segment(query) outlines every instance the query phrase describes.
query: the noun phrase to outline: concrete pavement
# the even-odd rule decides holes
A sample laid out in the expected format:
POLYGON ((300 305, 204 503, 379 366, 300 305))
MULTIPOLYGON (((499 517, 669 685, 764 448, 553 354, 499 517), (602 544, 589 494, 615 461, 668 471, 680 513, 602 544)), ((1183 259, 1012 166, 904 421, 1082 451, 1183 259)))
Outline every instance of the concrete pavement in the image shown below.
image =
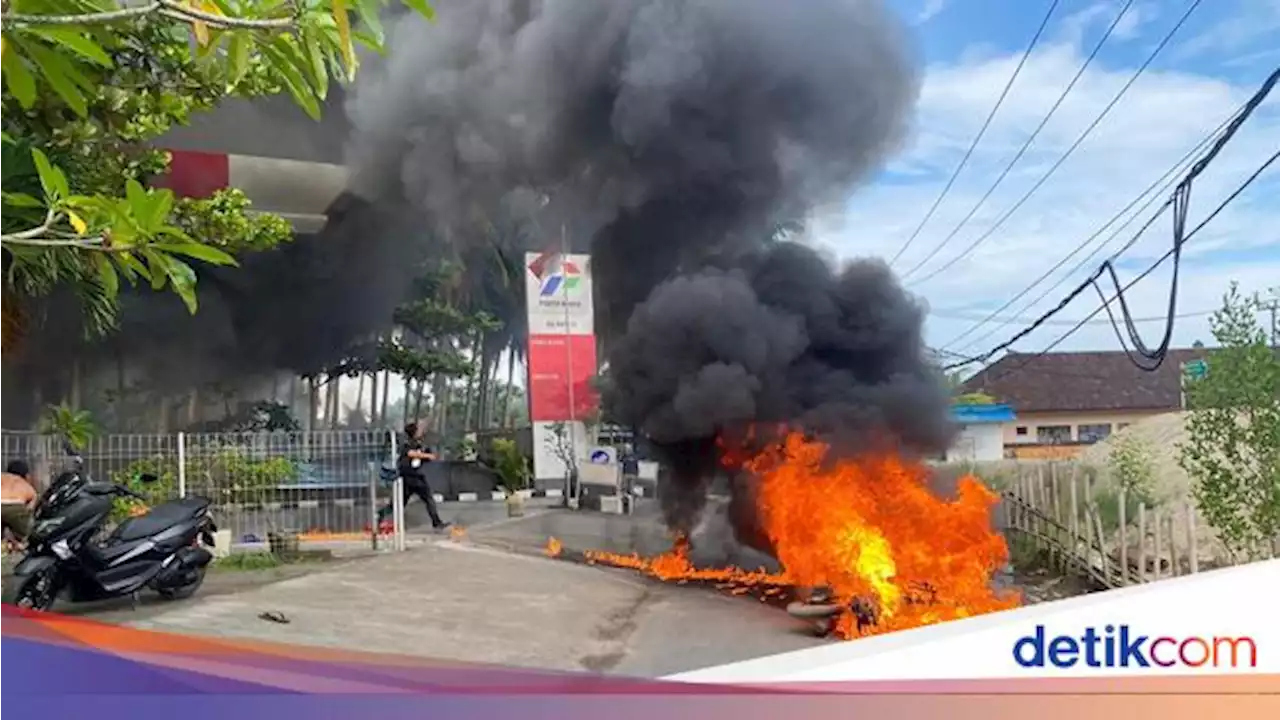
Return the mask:
MULTIPOLYGON (((502 503, 481 503, 442 509, 444 515, 467 530, 459 540, 411 530, 409 552, 388 553, 232 594, 201 597, 141 615, 113 613, 112 621, 165 631, 239 637, 542 668, 656 676, 810 647, 827 642, 810 636, 808 626, 751 598, 726 595, 705 587, 664 584, 624 570, 586 566, 543 556, 548 537, 556 537, 569 552, 594 549, 650 555, 671 547, 654 503, 645 502, 632 517, 567 511, 545 501, 528 505, 526 518, 507 518, 502 503), (292 622, 282 625, 257 618, 263 611, 283 612, 292 622)), ((768 566, 768 559, 729 543, 728 530, 712 506, 706 523, 694 533, 694 561, 701 565, 768 566)))
MULTIPOLYGON (((507 517, 507 508, 504 501, 481 501, 477 502, 438 503, 438 511, 442 519, 453 523, 461 527, 469 527, 489 524, 502 521, 507 517)), ((405 526, 410 534, 431 533, 431 528, 425 505, 419 498, 413 498, 405 507, 405 526)), ((531 513, 540 510, 558 507, 561 501, 557 499, 545 498, 526 499, 526 512, 531 513)))
POLYGON ((726 596, 699 588, 665 585, 617 571, 443 540, 402 553, 381 556, 236 594, 202 598, 127 625, 165 631, 228 636, 544 668, 655 676, 820 644, 783 613, 749 600, 726 596), (265 610, 283 612, 292 622, 281 624, 258 619, 265 610))
MULTIPOLYGON (((549 512, 539 512, 524 520, 486 524, 469 531, 467 537, 473 542, 517 552, 542 552, 548 537, 555 537, 567 549, 576 551, 599 550, 626 554, 634 552, 647 556, 671 550, 672 540, 662 520, 656 500, 641 500, 633 514, 628 516, 591 512, 573 512, 554 509, 549 512)), ((721 566, 732 565, 753 569, 761 567, 776 569, 776 560, 739 545, 732 540, 732 532, 723 513, 725 502, 713 499, 709 503, 702 523, 693 531, 691 559, 700 566, 721 566)))

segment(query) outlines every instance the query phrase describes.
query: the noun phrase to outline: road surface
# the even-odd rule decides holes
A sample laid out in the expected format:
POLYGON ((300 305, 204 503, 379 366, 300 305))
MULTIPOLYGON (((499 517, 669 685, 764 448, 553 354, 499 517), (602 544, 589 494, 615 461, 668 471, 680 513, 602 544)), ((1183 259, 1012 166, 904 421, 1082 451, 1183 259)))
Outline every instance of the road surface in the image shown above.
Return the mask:
MULTIPOLYGON (((127 603, 93 613, 99 619, 147 629, 418 655, 463 661, 653 677, 820 645, 807 626, 773 607, 703 587, 663 584, 624 570, 585 566, 543 556, 547 537, 555 536, 569 550, 599 549, 650 554, 670 547, 654 507, 645 503, 633 517, 563 510, 544 502, 531 504, 525 518, 506 518, 502 502, 447 506, 441 511, 466 529, 460 538, 412 531, 410 550, 339 563, 269 584, 220 592, 216 587, 185 603, 151 603, 134 612, 127 603), (264 612, 281 612, 291 621, 285 625, 258 618, 264 612)), ((711 564, 732 551, 723 541, 724 530, 711 523, 695 534, 695 554, 711 564)), ((735 558, 744 566, 760 565, 763 558, 748 555, 735 558)))
POLYGON ((135 612, 126 603, 93 612, 92 617, 140 628, 196 634, 227 636, 543 668, 655 676, 813 646, 822 643, 782 612, 748 599, 723 595, 708 589, 661 584, 624 571, 579 565, 541 556, 545 528, 560 531, 569 539, 623 550, 622 541, 638 527, 640 536, 657 531, 658 548, 664 542, 655 518, 648 514, 638 522, 615 516, 570 512, 532 503, 525 518, 507 520, 503 504, 476 503, 443 508, 444 515, 467 528, 461 539, 414 532, 410 550, 343 563, 266 585, 229 592, 204 593, 191 601, 171 604, 149 603, 135 612), (281 612, 291 621, 285 625, 258 618, 265 611, 281 612))

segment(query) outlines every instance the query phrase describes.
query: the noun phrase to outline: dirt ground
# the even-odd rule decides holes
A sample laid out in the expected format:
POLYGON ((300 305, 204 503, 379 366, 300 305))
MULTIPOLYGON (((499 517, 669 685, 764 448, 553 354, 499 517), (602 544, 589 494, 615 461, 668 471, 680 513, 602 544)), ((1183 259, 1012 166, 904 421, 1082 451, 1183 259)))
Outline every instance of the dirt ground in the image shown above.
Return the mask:
POLYGON ((1015 572, 1011 584, 1023 593, 1024 604, 1028 605, 1068 598, 1086 594, 1095 591, 1082 580, 1073 576, 1066 576, 1044 569, 1015 572))

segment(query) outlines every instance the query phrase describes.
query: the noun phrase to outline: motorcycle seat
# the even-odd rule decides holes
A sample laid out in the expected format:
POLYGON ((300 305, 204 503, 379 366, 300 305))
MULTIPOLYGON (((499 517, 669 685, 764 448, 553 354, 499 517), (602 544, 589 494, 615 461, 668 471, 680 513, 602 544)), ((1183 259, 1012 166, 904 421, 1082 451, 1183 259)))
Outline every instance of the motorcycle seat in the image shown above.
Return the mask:
POLYGON ((138 540, 161 532, 171 526, 197 516, 208 508, 210 502, 204 498, 187 497, 162 504, 151 508, 146 514, 123 521, 112 535, 114 539, 123 541, 138 540))

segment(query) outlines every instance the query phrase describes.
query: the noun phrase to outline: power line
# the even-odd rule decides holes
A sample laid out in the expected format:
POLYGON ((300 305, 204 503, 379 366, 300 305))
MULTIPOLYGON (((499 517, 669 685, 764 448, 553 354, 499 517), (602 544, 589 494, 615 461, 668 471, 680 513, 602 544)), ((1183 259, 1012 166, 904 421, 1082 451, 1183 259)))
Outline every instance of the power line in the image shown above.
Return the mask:
POLYGON ((888 263, 891 267, 914 242, 950 191, 959 175, 967 163, 992 122, 1045 30, 1054 12, 1060 3, 1060 0, 1053 0, 1035 33, 989 114, 941 192, 913 232, 888 263))
MULTIPOLYGON (((1104 241, 1100 243, 1052 285, 1043 291, 1045 296, 1052 293, 1085 265, 1150 207, 1159 197, 1178 181, 1179 172, 1184 165, 1189 167, 1194 161, 1196 154, 1200 152, 1243 111, 1243 107, 1234 112, 1201 140, 1162 175, 1084 241, 1003 305, 964 332, 944 344, 948 349, 984 325, 996 319, 998 315, 1023 297, 1092 243, 1145 197, 1150 196, 1128 219, 1113 230, 1104 241)), ((960 350, 977 345, 993 335, 1014 320, 1000 322, 986 332, 965 344, 960 350)), ((1040 300, 1035 299, 1020 309, 1017 314, 1025 313, 1040 300)), ((1146 223, 1138 237, 1150 226, 1154 218, 1146 223)), ((1165 209, 1172 201, 1166 200, 1159 210, 1165 209)))
MULTIPOLYGON (((1171 200, 1179 203, 1184 208, 1192 183, 1217 157, 1225 146, 1235 135, 1248 119, 1252 117, 1253 113, 1262 103, 1280 81, 1280 68, 1276 68, 1262 85, 1244 105, 1231 121, 1211 148, 1203 157, 1196 162, 1179 184, 1171 200)), ((1054 307, 1042 315, 1034 322, 1013 337, 988 351, 984 355, 970 357, 970 363, 975 360, 986 361, 999 352, 1011 346, 1034 331, 1067 306, 1089 287, 1096 287, 1097 279, 1102 277, 1102 273, 1110 270, 1112 279, 1115 279, 1115 269, 1112 263, 1126 250, 1134 243, 1148 225, 1144 225, 1143 231, 1139 231, 1137 236, 1132 241, 1125 243, 1124 247, 1102 263, 1092 274, 1081 283, 1054 307)), ((1239 187, 1200 224, 1189 234, 1183 234, 1181 224, 1181 218, 1176 218, 1180 224, 1175 225, 1174 245, 1164 257, 1157 261, 1157 265, 1171 256, 1180 254, 1183 243, 1200 231, 1209 222, 1237 197, 1265 170, 1276 160, 1275 154, 1243 184, 1239 187)), ((1138 280, 1155 270, 1154 265, 1144 273, 1138 276, 1138 280)), ((1086 322, 1102 310, 1095 311, 1081 322, 1086 322)), ((1124 288, 1119 288, 1117 295, 1132 286, 1133 282, 1124 288)), ((1150 224, 1157 218, 1161 216, 1159 212, 1146 224, 1150 224)), ((1129 316, 1128 310, 1125 310, 1125 315, 1129 316)), ((1115 283, 1119 286, 1119 282, 1115 283)), ((1083 327, 1083 324, 1078 326, 1083 327)))
MULTIPOLYGON (((967 314, 932 311, 929 313, 940 318, 963 320, 977 320, 980 316, 967 314)), ((1184 319, 1211 315, 1215 310, 1206 310, 1179 314, 1175 316, 1179 319, 1184 319)), ((1026 322, 1034 322, 1036 318, 1027 316, 1009 316, 1001 319, 1003 323, 1026 322)), ((1168 320, 1166 315, 1133 318, 1135 323, 1147 323, 1168 320)), ((1049 320, 1042 325, 1070 326, 1075 324, 1077 320, 1049 320)), ((968 357, 962 353, 948 350, 945 346, 934 350, 937 352, 958 357, 968 357)), ((1107 324, 1107 320, 1090 321, 1094 324, 1107 324)))
MULTIPOLYGON (((1151 364, 1150 368, 1129 353, 1121 337, 1121 344, 1132 361, 1142 369, 1152 371, 1163 363, 1172 340, 1181 254, 1192 187, 1194 181, 1218 155, 1226 144, 1270 92, 1280 78, 1279 67, 1254 95, 1206 155, 1197 161, 1173 195, 1174 237, 1172 252, 1174 264, 1167 312, 1169 316, 1160 344, 1153 350, 1146 346, 1134 322, 1112 261, 1138 241, 1135 237, 1103 264, 1110 276, 1113 285, 1118 288, 1117 296, 1129 339, 1139 357, 1151 364)), ((1120 329, 1100 287, 1094 282, 1095 289, 1104 300, 1104 305, 1119 338, 1120 329)), ((1280 156, 1279 151, 1263 168, 1280 156)))
MULTIPOLYGON (((1180 19, 1097 117, 1081 134, 1066 151, 1027 192, 992 225, 959 254, 924 276, 916 280, 911 284, 918 284, 926 282, 945 271, 970 254, 980 245, 993 235, 1009 218, 1029 200, 1075 151, 1119 102, 1150 65, 1204 0, 1193 0, 1180 19)), ((923 265, 919 264, 904 274, 904 279, 923 265)))
MULTIPOLYGON (((1156 270, 1161 265, 1181 251, 1181 247, 1209 224, 1255 181, 1280 158, 1280 151, 1276 151, 1242 183, 1204 219, 1196 227, 1177 242, 1145 270, 1122 287, 1116 288, 1116 292, 1108 299, 1103 300, 1102 304, 1075 324, 1047 347, 1037 352, 1031 352, 1021 364, 1003 373, 1011 372, 1023 368, 1034 359, 1051 351, 1082 328, 1104 310, 1110 311, 1111 303, 1122 298, 1126 292, 1156 270)), ((943 366, 943 370, 952 370, 971 363, 975 360, 986 361, 998 352, 1005 350, 1043 325, 1048 316, 1048 314, 1007 341, 997 346, 982 357, 972 357, 968 360, 943 366)), ((1086 288, 1093 286, 1094 282, 1102 273, 1102 268, 1098 268, 1097 272, 1069 295, 1067 299, 1072 299, 1086 288)), ((1064 300, 1063 306, 1070 300, 1064 300)))
POLYGON ((903 275, 904 279, 934 258, 970 221, 996 190, 1027 151, 1052 118, 1097 56, 1102 48, 1133 4, 1135 0, 1128 0, 1125 4, 1060 95, 1036 128, 1026 140, 979 200, 972 206, 968 212, 952 229, 946 237, 921 260, 903 275))

